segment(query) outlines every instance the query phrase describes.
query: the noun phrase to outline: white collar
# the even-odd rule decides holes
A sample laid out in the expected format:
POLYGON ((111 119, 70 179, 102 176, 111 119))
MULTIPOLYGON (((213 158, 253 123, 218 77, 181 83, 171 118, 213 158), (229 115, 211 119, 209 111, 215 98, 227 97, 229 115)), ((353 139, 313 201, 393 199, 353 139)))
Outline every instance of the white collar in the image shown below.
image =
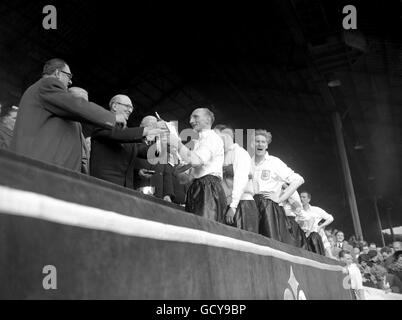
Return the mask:
MULTIPOLYGON (((257 164, 259 164, 263 163, 265 160, 269 160, 270 156, 267 150, 264 156, 264 159, 257 164)), ((255 161, 255 154, 254 154, 252 159, 254 164, 256 164, 255 161)))
POLYGON ((212 129, 202 129, 202 130, 198 132, 200 138, 201 137, 206 137, 204 136, 212 131, 212 129))

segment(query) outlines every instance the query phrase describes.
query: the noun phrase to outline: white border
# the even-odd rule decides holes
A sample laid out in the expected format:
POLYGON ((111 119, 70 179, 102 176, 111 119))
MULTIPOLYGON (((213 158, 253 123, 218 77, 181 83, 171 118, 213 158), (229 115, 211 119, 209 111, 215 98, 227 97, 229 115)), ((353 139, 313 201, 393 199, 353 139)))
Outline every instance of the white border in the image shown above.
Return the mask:
POLYGON ((0 186, 0 212, 11 215, 22 216, 49 221, 60 224, 112 232, 124 235, 160 240, 181 242, 222 248, 265 256, 275 257, 289 262, 324 270, 342 272, 342 267, 338 265, 332 265, 319 262, 306 258, 297 256, 266 246, 204 231, 132 217, 101 209, 72 203, 36 193, 0 186))

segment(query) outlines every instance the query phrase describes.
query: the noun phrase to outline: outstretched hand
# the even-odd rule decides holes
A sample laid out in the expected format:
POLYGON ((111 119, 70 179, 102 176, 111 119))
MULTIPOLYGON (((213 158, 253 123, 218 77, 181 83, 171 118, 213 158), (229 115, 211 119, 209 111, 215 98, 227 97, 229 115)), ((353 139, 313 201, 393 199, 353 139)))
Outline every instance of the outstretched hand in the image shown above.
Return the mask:
POLYGON ((151 136, 166 135, 168 134, 168 130, 167 129, 155 128, 150 127, 146 127, 144 131, 144 135, 147 136, 151 136))

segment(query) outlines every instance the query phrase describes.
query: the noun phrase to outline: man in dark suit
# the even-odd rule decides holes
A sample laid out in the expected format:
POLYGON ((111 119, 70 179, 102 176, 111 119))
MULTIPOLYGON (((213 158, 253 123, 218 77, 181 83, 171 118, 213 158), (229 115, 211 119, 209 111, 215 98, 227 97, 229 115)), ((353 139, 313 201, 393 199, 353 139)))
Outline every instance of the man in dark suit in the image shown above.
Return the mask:
POLYGON ((351 252, 353 252, 353 247, 346 241, 344 237, 344 233, 342 231, 338 231, 335 235, 336 239, 335 247, 342 249, 340 250, 345 250, 351 252))
MULTIPOLYGON (((134 188, 134 161, 137 150, 134 142, 141 142, 143 137, 150 134, 157 135, 167 131, 165 123, 161 121, 151 126, 143 127, 135 127, 111 130, 97 129, 92 132, 91 137, 90 168, 90 175, 128 188, 134 188)), ((109 105, 111 111, 117 115, 124 114, 127 118, 133 111, 133 104, 128 96, 119 94, 112 98, 109 105)))
MULTIPOLYGON (((81 132, 82 155, 82 161, 81 172, 85 174, 89 175, 89 162, 91 138, 90 136, 91 132, 86 132, 85 130, 81 132)), ((83 98, 87 101, 89 101, 88 93, 85 89, 78 87, 70 87, 68 90, 70 93, 77 97, 83 98)), ((84 126, 84 130, 85 128, 87 126, 84 126)))
POLYGON ((43 71, 43 77, 27 89, 21 99, 13 137, 10 149, 19 154, 79 172, 81 170, 82 152, 80 122, 87 123, 108 129, 113 129, 117 123, 125 126, 127 118, 122 115, 116 115, 98 105, 81 98, 77 98, 66 90, 71 83, 72 74, 68 65, 62 59, 52 59, 45 63, 43 71))

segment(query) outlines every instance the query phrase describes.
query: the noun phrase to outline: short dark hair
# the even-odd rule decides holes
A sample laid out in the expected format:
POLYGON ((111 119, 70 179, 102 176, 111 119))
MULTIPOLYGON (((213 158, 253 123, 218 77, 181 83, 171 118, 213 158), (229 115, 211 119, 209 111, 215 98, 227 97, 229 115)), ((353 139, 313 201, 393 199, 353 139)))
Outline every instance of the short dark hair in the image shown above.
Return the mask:
POLYGON ((54 58, 47 61, 46 62, 43 68, 43 75, 49 75, 53 74, 56 70, 59 70, 65 67, 68 64, 63 60, 58 58, 54 58))
POLYGON ((358 263, 361 264, 362 262, 366 262, 366 263, 370 262, 370 257, 366 254, 361 254, 358 258, 358 263))
POLYGON ((212 129, 217 130, 221 132, 225 130, 230 130, 232 134, 232 135, 234 139, 235 134, 234 130, 231 126, 223 124, 219 124, 217 125, 212 129))
POLYGON ((392 251, 390 247, 386 246, 382 248, 381 248, 380 252, 382 253, 386 252, 388 254, 392 253, 392 251))
POLYGON ((311 201, 312 196, 311 198, 311 193, 307 191, 304 190, 300 192, 300 196, 302 193, 306 193, 311 201))
POLYGON ((341 250, 338 254, 339 258, 343 258, 346 254, 350 254, 351 256, 351 252, 347 250, 341 250))

